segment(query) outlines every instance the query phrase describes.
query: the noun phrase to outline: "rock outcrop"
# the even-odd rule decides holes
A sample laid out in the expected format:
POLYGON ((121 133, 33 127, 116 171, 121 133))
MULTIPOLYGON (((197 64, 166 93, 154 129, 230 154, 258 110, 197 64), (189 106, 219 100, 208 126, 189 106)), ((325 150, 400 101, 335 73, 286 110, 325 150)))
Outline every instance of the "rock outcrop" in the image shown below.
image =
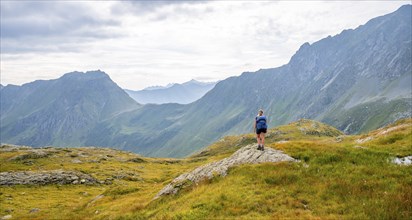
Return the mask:
POLYGON ((24 146, 8 144, 1 144, 0 148, 0 152, 13 152, 21 150, 30 150, 34 148, 28 146, 24 146))
POLYGON ((263 151, 257 150, 257 145, 248 145, 236 151, 234 154, 227 158, 201 166, 190 172, 182 174, 176 178, 169 184, 162 189, 155 197, 154 200, 161 196, 171 194, 175 194, 181 189, 185 187, 190 183, 197 183, 203 180, 213 178, 214 175, 226 176, 229 168, 237 165, 246 164, 253 164, 269 162, 273 162, 290 161, 297 162, 297 160, 282 152, 282 151, 271 149, 273 148, 267 148, 263 151))
POLYGON ((24 154, 18 155, 12 158, 10 158, 10 160, 19 161, 19 160, 34 159, 44 158, 48 157, 54 153, 54 151, 53 150, 45 149, 31 149, 33 150, 29 150, 24 154))
POLYGON ((34 172, 30 171, 14 172, 0 172, 0 185, 35 185, 58 184, 92 184, 97 183, 97 180, 90 176, 86 174, 78 172, 73 171, 56 170, 48 171, 34 172))
POLYGON ((400 158, 396 157, 398 158, 393 159, 393 163, 400 165, 405 165, 407 166, 412 165, 412 155, 410 156, 408 156, 400 158))

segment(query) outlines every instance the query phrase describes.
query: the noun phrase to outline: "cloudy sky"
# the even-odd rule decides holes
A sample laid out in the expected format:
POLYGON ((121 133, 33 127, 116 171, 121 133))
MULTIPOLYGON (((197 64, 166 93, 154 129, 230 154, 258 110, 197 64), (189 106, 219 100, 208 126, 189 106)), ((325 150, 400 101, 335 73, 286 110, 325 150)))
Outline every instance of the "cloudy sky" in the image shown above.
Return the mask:
POLYGON ((130 89, 139 89, 154 85, 165 85, 172 82, 180 83, 193 79, 204 81, 214 81, 241 74, 242 72, 274 67, 286 64, 299 47, 306 42, 312 43, 330 35, 335 35, 346 29, 358 27, 372 18, 392 12, 411 1, 362 1, 358 2, 342 1, 323 2, 319 1, 148 1, 13 1, 1 0, 1 84, 15 84, 19 85, 38 79, 53 79, 72 71, 85 71, 99 69, 108 73, 120 87, 130 89))

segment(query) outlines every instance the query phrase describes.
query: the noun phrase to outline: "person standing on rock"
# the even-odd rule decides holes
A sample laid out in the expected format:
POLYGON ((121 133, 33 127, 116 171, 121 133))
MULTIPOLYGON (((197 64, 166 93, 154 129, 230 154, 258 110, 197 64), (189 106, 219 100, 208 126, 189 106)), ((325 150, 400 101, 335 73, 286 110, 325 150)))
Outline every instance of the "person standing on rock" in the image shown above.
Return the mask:
POLYGON ((263 115, 263 111, 261 108, 258 112, 258 114, 255 119, 254 128, 255 133, 256 131, 257 136, 258 148, 256 149, 264 151, 264 146, 265 134, 267 131, 267 122, 266 124, 267 119, 266 116, 263 115))

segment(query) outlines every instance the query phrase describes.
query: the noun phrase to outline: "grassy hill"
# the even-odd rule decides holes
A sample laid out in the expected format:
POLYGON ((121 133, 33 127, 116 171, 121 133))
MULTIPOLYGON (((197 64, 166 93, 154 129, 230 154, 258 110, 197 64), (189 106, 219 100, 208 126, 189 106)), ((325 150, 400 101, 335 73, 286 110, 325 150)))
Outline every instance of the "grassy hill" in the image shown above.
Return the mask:
POLYGON ((197 167, 229 156, 239 148, 255 142, 253 134, 225 137, 207 148, 184 159, 148 158, 132 153, 110 149, 94 148, 43 148, 44 154, 33 154, 34 150, 29 148, 2 146, 0 150, 0 172, 12 171, 71 170, 87 173, 99 180, 100 184, 84 185, 0 186, 0 216, 11 215, 13 219, 195 219, 216 218, 249 219, 295 218, 348 219, 410 219, 412 215, 412 167, 398 165, 391 162, 394 158, 412 155, 412 119, 405 119, 383 128, 361 135, 348 136, 334 128, 318 122, 309 120, 302 120, 272 129, 267 133, 266 146, 281 150, 299 160, 299 163, 269 163, 253 165, 242 165, 231 169, 226 177, 218 177, 180 191, 177 195, 166 196, 156 200, 152 200, 156 193, 176 177, 197 167))

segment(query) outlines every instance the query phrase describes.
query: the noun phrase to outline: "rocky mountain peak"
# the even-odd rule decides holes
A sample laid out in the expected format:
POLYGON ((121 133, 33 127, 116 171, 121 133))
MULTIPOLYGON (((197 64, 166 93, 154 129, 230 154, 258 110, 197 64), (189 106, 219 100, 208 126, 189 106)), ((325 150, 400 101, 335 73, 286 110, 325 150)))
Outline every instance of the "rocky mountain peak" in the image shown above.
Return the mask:
POLYGON ((394 14, 400 14, 405 15, 410 17, 412 13, 412 6, 411 4, 408 4, 401 6, 399 9, 394 12, 394 14))
POLYGON ((83 80, 87 80, 106 79, 110 79, 109 75, 106 73, 100 70, 94 70, 92 71, 82 72, 76 71, 64 74, 60 79, 83 80))

